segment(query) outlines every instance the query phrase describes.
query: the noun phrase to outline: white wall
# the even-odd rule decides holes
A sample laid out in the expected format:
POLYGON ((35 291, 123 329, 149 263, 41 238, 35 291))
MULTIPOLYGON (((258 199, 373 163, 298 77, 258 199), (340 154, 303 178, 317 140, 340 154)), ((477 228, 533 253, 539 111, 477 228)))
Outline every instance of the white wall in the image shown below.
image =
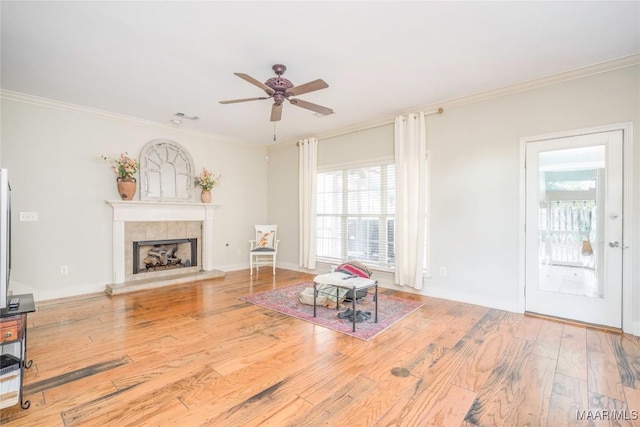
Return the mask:
POLYGON ((9 169, 13 200, 13 252, 11 289, 17 293, 33 293, 36 301, 105 290, 105 285, 112 282, 112 227, 111 208, 105 201, 119 199, 113 173, 108 164, 100 159, 100 155, 115 157, 125 151, 137 158, 146 142, 158 138, 171 139, 183 145, 192 155, 198 173, 203 166, 222 175, 221 183, 213 189, 213 204, 222 205, 216 210, 214 224, 214 266, 224 270, 248 267, 248 240, 253 237, 253 224, 267 221, 267 168, 265 147, 245 145, 185 132, 168 127, 50 104, 10 99, 6 96, 2 98, 1 167, 9 169), (18 222, 19 212, 38 212, 38 222, 18 222), (59 275, 62 265, 69 266, 69 275, 59 275))
MULTIPOLYGON (((445 114, 427 116, 427 136, 431 159, 431 260, 434 275, 427 280, 422 293, 514 311, 518 311, 519 263, 519 201, 521 196, 519 186, 519 145, 521 137, 627 122, 634 122, 634 214, 631 222, 635 234, 631 247, 635 247, 632 290, 634 328, 640 334, 640 154, 638 139, 640 119, 640 70, 638 65, 466 104, 450 107, 444 104, 445 114), (437 274, 440 266, 446 266, 447 275, 442 277, 437 274)), ((297 162, 291 153, 297 149, 294 145, 270 147, 269 177, 271 182, 297 182, 297 162)), ((278 210, 269 209, 270 222, 297 224, 297 194, 290 185, 282 189, 272 184, 269 189, 269 200, 278 200, 278 210)), ((369 154, 352 134, 327 140, 333 147, 339 140, 343 157, 359 156, 364 159, 369 154)), ((285 245, 295 245, 295 249, 282 254, 280 261, 297 267, 297 240, 290 240, 285 245)), ((391 275, 376 273, 384 286, 393 287, 391 275)), ((319 145, 319 157, 324 142, 321 138, 319 145)), ((390 137, 389 148, 394 143, 390 137)))

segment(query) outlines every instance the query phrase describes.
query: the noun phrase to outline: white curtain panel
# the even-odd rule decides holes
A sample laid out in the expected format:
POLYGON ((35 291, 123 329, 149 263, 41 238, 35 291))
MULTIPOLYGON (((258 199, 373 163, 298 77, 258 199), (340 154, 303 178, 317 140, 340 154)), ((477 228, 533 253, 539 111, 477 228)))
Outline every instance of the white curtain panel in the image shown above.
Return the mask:
POLYGON ((316 269, 316 203, 317 159, 317 149, 318 141, 315 137, 298 141, 299 149, 299 266, 309 269, 316 269))
POLYGON ((426 137, 424 112, 419 114, 411 114, 406 117, 400 116, 395 120, 394 138, 395 154, 396 186, 395 254, 395 269, 394 282, 399 285, 422 289, 425 251, 425 214, 426 192, 426 137))

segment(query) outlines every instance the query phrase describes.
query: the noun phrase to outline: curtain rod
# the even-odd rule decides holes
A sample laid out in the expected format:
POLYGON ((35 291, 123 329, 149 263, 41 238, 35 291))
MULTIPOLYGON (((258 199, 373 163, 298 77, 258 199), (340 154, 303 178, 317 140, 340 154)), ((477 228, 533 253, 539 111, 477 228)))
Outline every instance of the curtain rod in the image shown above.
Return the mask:
MULTIPOLYGON (((395 122, 395 118, 392 120, 388 120, 371 125, 360 128, 347 131, 340 132, 335 134, 331 134, 328 136, 323 137, 324 139, 344 135, 350 133, 357 132, 378 127, 393 123, 395 122)), ((435 110, 423 113, 425 116, 432 115, 441 114, 444 112, 444 108, 440 107, 435 110)), ((296 146, 300 146, 300 141, 296 142, 296 146)))

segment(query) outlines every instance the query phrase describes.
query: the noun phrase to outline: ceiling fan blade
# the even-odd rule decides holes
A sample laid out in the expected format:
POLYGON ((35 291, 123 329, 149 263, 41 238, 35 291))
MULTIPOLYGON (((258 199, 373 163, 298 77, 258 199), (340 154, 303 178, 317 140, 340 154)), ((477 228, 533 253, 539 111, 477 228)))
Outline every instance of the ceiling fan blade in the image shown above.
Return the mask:
POLYGON ((282 104, 276 104, 274 103, 272 107, 270 121, 272 122, 279 121, 281 120, 282 112, 282 104))
POLYGON ((321 79, 318 79, 313 81, 297 86, 291 88, 286 91, 287 94, 296 96, 302 94, 322 89, 329 87, 328 84, 321 79))
POLYGON ((329 108, 312 103, 299 99, 289 99, 290 103, 297 106, 325 115, 333 114, 333 110, 329 108))
POLYGON ((219 103, 223 104, 227 104, 243 102, 249 101, 260 100, 270 99, 272 97, 256 97, 254 98, 249 98, 239 99, 229 100, 219 101, 219 103))
POLYGON ((248 75, 243 73, 233 73, 237 76, 247 81, 264 90, 267 94, 272 95, 274 94, 274 90, 263 83, 248 75))

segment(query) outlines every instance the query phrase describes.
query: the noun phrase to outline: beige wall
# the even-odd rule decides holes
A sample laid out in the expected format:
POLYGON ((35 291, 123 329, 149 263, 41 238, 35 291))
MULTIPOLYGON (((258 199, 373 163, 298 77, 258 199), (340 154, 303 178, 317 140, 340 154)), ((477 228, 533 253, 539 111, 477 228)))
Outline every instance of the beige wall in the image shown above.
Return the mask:
POLYGON ((112 226, 111 207, 104 201, 119 199, 113 173, 108 164, 99 159, 99 155, 116 156, 125 151, 137 158, 146 142, 158 138, 171 139, 181 144, 191 153, 198 171, 204 166, 222 175, 221 183, 213 189, 213 204, 222 205, 215 210, 214 231, 214 266, 221 269, 247 268, 248 262, 248 241, 253 235, 253 224, 267 221, 267 177, 266 149, 183 132, 179 130, 95 113, 2 98, 1 138, 2 150, 1 167, 9 169, 13 200, 13 243, 12 290, 17 293, 33 293, 36 300, 101 291, 112 281, 112 226), (38 222, 18 222, 19 212, 38 212, 38 222), (69 275, 59 275, 62 265, 69 266, 69 275))
MULTIPOLYGON (((520 224, 520 138, 524 137, 625 122, 634 122, 634 183, 633 247, 640 248, 640 182, 640 148, 638 141, 640 114, 640 71, 638 65, 626 68, 454 107, 445 106, 445 114, 427 116, 427 134, 431 163, 431 262, 434 274, 427 281, 421 293, 518 311, 520 270, 519 240, 520 224), (443 277, 438 274, 439 266, 447 267, 447 275, 443 277)), ((362 158, 379 156, 378 148, 368 149, 356 133, 319 141, 319 158, 323 160, 323 152, 346 158, 362 158)), ((297 182, 296 146, 290 145, 270 148, 269 176, 271 182, 297 182)), ((280 187, 269 185, 269 200, 279 200, 278 210, 269 209, 269 219, 276 223, 297 224, 297 193, 291 193, 293 186, 280 187), (294 196, 285 197, 285 191, 294 196)), ((640 250, 635 250, 632 291, 635 330, 640 334, 640 250)), ((282 263, 297 268, 297 240, 281 235, 288 252, 279 258, 282 263)), ((375 129, 375 133, 386 133, 389 137, 386 150, 392 152, 393 142, 391 124, 375 129)), ((376 273, 384 286, 393 287, 390 274, 376 273)))
POLYGON ((392 124, 386 124, 363 130, 322 140, 318 148, 318 168, 324 167, 337 164, 347 164, 360 162, 364 159, 380 159, 393 158, 394 154, 393 137, 394 129, 392 124))

